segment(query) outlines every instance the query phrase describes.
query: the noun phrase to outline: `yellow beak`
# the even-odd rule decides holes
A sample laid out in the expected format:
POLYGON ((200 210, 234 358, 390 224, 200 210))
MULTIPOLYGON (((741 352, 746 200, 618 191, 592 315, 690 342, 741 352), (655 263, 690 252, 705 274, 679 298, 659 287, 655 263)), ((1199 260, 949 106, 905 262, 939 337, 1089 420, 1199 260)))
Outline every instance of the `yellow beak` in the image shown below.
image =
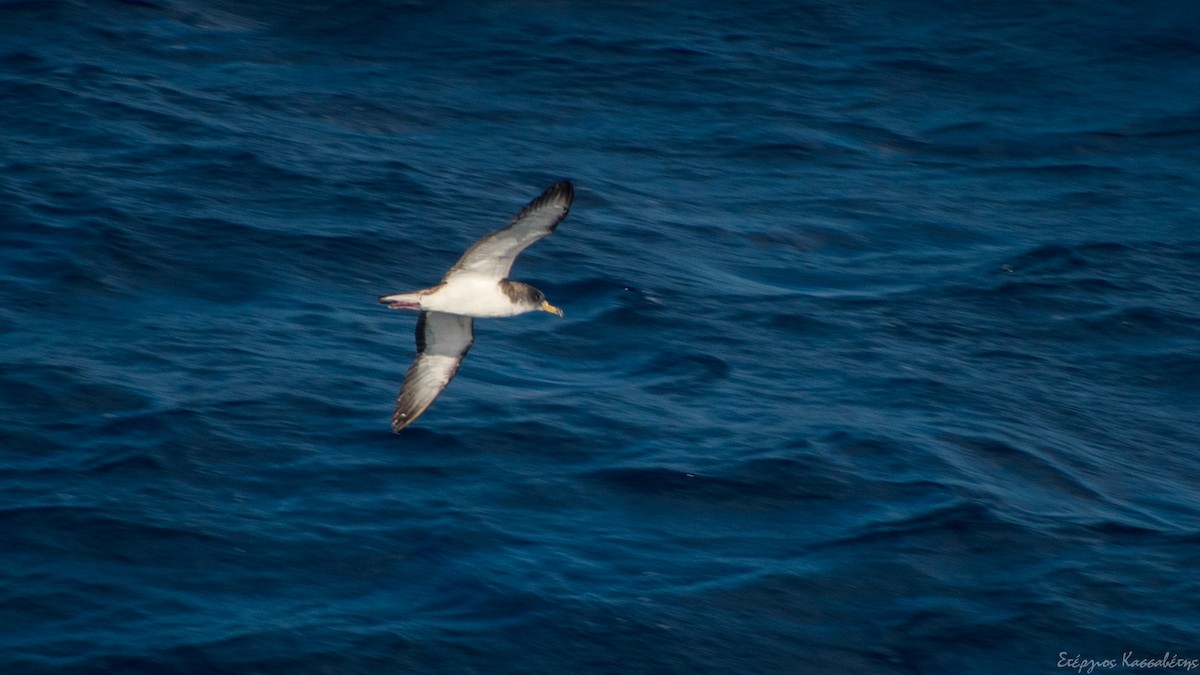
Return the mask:
POLYGON ((560 317, 564 316, 563 315, 563 311, 560 309, 552 305, 547 301, 543 300, 540 306, 541 310, 550 313, 554 314, 560 317))

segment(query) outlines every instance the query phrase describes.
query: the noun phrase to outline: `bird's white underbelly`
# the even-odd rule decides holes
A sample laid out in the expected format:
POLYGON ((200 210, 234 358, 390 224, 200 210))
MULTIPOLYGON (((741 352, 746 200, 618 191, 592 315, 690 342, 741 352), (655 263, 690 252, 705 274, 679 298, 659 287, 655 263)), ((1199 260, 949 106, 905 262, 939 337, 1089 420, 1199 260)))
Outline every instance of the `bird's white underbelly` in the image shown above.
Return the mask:
POLYGON ((493 277, 458 276, 441 286, 438 290, 421 299, 421 309, 482 318, 512 316, 529 310, 513 304, 512 300, 499 287, 498 280, 493 277))

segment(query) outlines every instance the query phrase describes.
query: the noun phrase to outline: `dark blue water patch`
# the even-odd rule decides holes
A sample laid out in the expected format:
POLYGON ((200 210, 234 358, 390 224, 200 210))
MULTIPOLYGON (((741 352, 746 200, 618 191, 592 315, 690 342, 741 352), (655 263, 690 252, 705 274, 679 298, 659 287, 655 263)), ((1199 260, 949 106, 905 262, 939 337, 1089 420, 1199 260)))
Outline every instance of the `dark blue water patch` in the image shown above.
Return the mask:
POLYGON ((10 535, 17 550, 27 551, 31 548, 49 548, 66 557, 78 556, 102 565, 110 563, 140 565, 144 561, 155 560, 154 564, 169 567, 199 563, 196 556, 209 557, 217 540, 211 536, 194 530, 147 522, 132 522, 107 516, 85 507, 43 507, 5 510, 0 517, 0 526, 10 535), (63 532, 72 532, 69 539, 60 538, 63 532))
POLYGON ((822 337, 835 337, 842 334, 845 327, 834 322, 820 319, 815 313, 798 313, 781 313, 770 316, 767 320, 770 328, 800 338, 818 339, 822 337))
POLYGON ((1028 447, 1018 447, 996 439, 949 436, 944 439, 964 451, 957 456, 967 470, 978 474, 967 479, 984 483, 995 481, 999 483, 1015 481, 1027 484, 1029 491, 1052 493, 1054 501, 1070 502, 1087 501, 1105 501, 1097 491, 1089 487, 1081 476, 1073 475, 1059 464, 1053 454, 1047 454, 1044 448, 1028 447))
POLYGON ((694 392, 697 388, 711 385, 725 378, 730 369, 728 364, 716 356, 701 353, 679 354, 659 358, 635 371, 634 375, 646 375, 652 378, 652 384, 644 385, 648 391, 655 393, 694 392))
POLYGON ((1082 317, 1081 322, 1093 330, 1098 336, 1107 334, 1123 340, 1145 340, 1153 342, 1161 342, 1171 338, 1182 339, 1191 339, 1200 335, 1200 317, 1190 313, 1178 311, 1166 307, 1144 306, 1131 306, 1118 308, 1082 317))
POLYGON ((0 404, 9 410, 20 409, 25 414, 41 412, 49 419, 51 413, 60 420, 62 412, 69 411, 74 415, 95 415, 101 413, 122 414, 142 410, 150 404, 149 399, 136 390, 109 382, 88 382, 77 369, 42 366, 15 367, 11 364, 3 376, 3 386, 0 390, 0 404))
POLYGON ((1187 405, 1187 401, 1194 401, 1200 392, 1200 358, 1193 352, 1181 352, 1151 353, 1124 357, 1117 362, 1121 369, 1123 382, 1130 385, 1138 386, 1158 391, 1169 390, 1173 395, 1186 397, 1178 404, 1187 405))
MULTIPOLYGON (((1013 329, 1032 330, 1039 335, 1052 325, 1060 337, 1072 336, 1072 329, 1084 328, 1107 332, 1125 324, 1120 321, 1109 323, 1108 318, 1128 313, 1146 318, 1146 313, 1170 317, 1173 325, 1187 333, 1193 312, 1190 303, 1168 290, 1192 285, 1185 258, 1152 245, 1137 249, 1125 246, 1096 244, 1079 247, 1045 247, 991 267, 983 278, 972 279, 969 286, 950 286, 945 292, 955 300, 956 310, 977 316, 972 320, 939 321, 943 330, 974 332, 999 329, 1007 337, 1013 329), (1151 261, 1163 273, 1150 282, 1143 272, 1151 261)), ((921 321, 922 328, 935 329, 934 322, 921 321)), ((1136 331, 1136 322, 1127 327, 1136 331)))
MULTIPOLYGON (((801 504, 808 499, 830 499, 835 498, 810 482, 793 483, 787 471, 780 471, 774 475, 760 476, 755 480, 715 475, 706 475, 667 469, 612 469, 597 472, 589 477, 614 488, 632 494, 674 501, 683 504, 694 502, 709 502, 726 503, 735 509, 785 508, 792 503, 801 504)), ((752 476, 756 470, 747 470, 752 476)), ((777 468, 791 469, 785 465, 777 468)))

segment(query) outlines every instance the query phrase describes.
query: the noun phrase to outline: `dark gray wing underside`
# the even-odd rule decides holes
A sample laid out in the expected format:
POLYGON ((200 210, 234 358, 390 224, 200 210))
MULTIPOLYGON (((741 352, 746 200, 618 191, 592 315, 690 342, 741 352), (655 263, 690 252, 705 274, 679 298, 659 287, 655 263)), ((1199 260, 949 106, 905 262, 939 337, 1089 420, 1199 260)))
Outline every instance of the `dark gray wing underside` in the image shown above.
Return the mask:
POLYGON ((407 372, 399 395, 392 421, 392 430, 397 432, 415 421, 432 403, 455 375, 463 359, 473 343, 473 321, 471 317, 435 312, 421 312, 416 327, 417 356, 407 372))

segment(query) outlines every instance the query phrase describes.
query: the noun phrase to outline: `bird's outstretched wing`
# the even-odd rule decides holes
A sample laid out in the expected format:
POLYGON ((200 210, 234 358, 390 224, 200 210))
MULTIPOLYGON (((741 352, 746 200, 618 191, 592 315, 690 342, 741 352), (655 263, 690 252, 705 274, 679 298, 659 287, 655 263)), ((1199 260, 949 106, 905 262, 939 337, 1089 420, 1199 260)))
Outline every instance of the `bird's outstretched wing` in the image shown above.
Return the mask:
POLYGON ((453 276, 464 273, 479 274, 500 279, 507 276, 517 256, 532 243, 551 234, 568 213, 574 197, 574 191, 571 182, 563 180, 552 185, 522 209, 508 226, 487 235, 471 246, 445 276, 443 280, 449 280, 453 276))
POLYGON ((456 373, 463 359, 473 343, 473 321, 471 317, 435 312, 421 312, 416 327, 417 356, 407 372, 398 398, 395 412, 392 419, 392 431, 398 432, 418 418, 439 395, 456 373))

